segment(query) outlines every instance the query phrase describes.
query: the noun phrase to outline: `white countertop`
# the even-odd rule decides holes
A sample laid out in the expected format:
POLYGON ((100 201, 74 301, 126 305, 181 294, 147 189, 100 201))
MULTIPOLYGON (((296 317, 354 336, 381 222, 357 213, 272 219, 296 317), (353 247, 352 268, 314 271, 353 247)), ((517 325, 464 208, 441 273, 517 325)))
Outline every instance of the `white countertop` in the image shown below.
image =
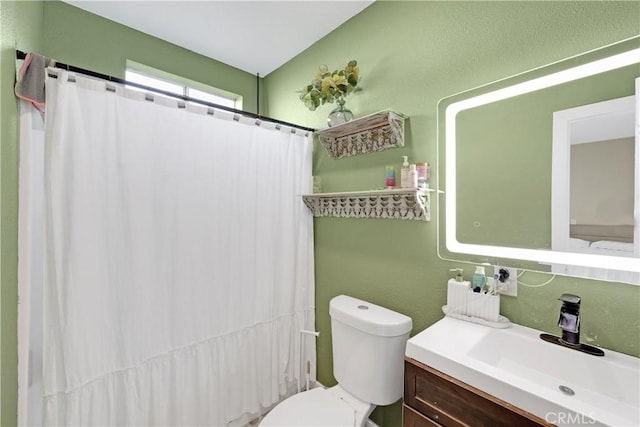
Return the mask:
POLYGON ((406 349, 406 356, 418 361, 525 410, 553 424, 564 425, 623 426, 640 427, 640 359, 605 349, 605 357, 594 356, 546 342, 539 338, 540 331, 514 324, 505 329, 497 329, 456 319, 445 317, 409 340, 406 349), (570 387, 575 393, 572 397, 559 390, 560 386, 570 387))

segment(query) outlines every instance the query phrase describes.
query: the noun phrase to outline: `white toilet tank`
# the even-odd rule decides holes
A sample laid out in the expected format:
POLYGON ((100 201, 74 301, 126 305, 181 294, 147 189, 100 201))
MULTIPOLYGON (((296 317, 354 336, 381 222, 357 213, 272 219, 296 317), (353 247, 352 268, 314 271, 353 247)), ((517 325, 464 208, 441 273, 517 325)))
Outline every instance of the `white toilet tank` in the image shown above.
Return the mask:
POLYGON ((377 405, 388 405, 400 399, 403 393, 403 372, 405 348, 412 326, 412 319, 404 315, 368 302, 343 295, 332 298, 329 311, 331 319, 334 375, 340 386, 363 401, 377 405))

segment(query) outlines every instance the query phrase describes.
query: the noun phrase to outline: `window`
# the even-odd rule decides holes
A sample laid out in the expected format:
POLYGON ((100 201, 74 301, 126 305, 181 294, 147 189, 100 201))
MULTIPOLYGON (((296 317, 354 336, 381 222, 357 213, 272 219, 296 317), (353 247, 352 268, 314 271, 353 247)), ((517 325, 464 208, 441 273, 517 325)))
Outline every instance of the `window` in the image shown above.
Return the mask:
POLYGON ((242 99, 239 96, 210 87, 204 85, 196 82, 192 82, 180 77, 171 75, 167 73, 144 66, 144 68, 150 70, 148 72, 135 69, 127 68, 125 79, 130 82, 136 83, 168 92, 232 108, 241 109, 237 104, 242 99), (168 77, 159 77, 153 74, 160 74, 168 77))
POLYGON ((127 70, 125 79, 130 82, 136 83, 169 92, 181 95, 185 95, 184 86, 157 78, 153 77, 131 70, 127 70))
POLYGON ((235 100, 223 97, 210 93, 190 87, 186 87, 187 95, 188 96, 196 99, 230 107, 235 108, 235 100))

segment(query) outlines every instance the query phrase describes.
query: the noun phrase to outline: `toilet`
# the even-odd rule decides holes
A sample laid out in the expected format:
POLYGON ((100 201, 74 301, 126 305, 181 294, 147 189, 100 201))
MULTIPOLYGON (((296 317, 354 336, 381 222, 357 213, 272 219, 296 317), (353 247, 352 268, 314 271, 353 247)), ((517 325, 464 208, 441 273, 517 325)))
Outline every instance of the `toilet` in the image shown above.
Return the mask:
POLYGON ((326 389, 317 388, 291 396, 279 404, 267 414, 260 424, 260 427, 307 426, 325 426, 364 427, 372 411, 379 405, 388 405, 395 402, 403 396, 403 363, 406 345, 412 325, 412 320, 407 316, 356 298, 342 295, 333 298, 330 302, 329 311, 331 318, 334 376, 339 385, 326 389))

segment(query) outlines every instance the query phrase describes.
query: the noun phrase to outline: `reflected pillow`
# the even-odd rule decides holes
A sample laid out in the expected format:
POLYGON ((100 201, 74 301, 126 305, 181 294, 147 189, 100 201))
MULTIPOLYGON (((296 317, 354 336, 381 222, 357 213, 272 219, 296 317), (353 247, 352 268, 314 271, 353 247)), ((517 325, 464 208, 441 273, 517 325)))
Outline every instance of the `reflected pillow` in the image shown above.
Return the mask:
POLYGON ((592 243, 591 246, 592 248, 605 249, 619 251, 629 252, 633 252, 633 244, 631 243, 620 242, 610 241, 602 240, 604 241, 597 241, 592 243))
POLYGON ((587 240, 576 238, 570 238, 569 241, 569 246, 573 248, 587 248, 589 247, 591 242, 587 240))

